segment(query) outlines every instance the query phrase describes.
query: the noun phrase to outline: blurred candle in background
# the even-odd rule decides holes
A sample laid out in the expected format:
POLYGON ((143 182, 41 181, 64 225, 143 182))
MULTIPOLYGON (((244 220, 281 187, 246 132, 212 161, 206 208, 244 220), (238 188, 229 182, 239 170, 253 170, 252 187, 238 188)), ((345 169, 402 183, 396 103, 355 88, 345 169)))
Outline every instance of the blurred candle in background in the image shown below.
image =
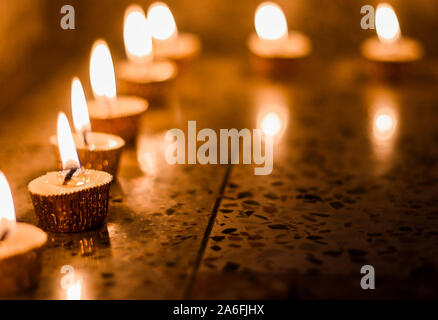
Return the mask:
POLYGON ((167 42, 171 43, 177 38, 178 34, 178 30, 173 16, 169 8, 165 3, 161 2, 155 2, 150 5, 147 14, 147 18, 151 25, 152 29, 152 35, 154 39, 160 41, 156 44, 164 44, 167 42))
POLYGON ((260 4, 256 11, 254 20, 255 24, 255 27, 258 37, 266 41, 266 45, 274 46, 277 45, 279 46, 287 40, 288 34, 288 27, 287 23, 286 18, 282 10, 277 4, 270 2, 267 2, 260 4))
POLYGON ((155 57, 151 26, 147 19, 143 10, 139 5, 132 5, 127 8, 125 14, 123 34, 127 60, 122 61, 117 64, 117 79, 120 92, 124 94, 142 97, 148 99, 151 104, 161 104, 169 95, 172 82, 177 74, 177 68, 176 64, 164 58, 159 58, 155 57))
POLYGON ((421 44, 416 40, 408 37, 402 36, 397 16, 393 8, 389 4, 383 3, 377 6, 375 17, 375 26, 377 36, 366 39, 361 46, 361 51, 364 58, 374 63, 374 67, 371 73, 375 71, 398 71, 399 67, 404 67, 408 64, 416 61, 422 58, 423 54, 423 49, 421 44), (377 64, 378 68, 375 67, 377 64))
POLYGON ((180 63, 190 60, 198 56, 201 50, 201 42, 198 36, 190 33, 185 33, 179 32, 172 12, 166 4, 162 2, 155 2, 150 5, 147 14, 147 19, 151 26, 154 43, 154 54, 158 57, 168 58, 180 63))
POLYGON ((136 64, 146 64, 152 61, 153 57, 153 49, 151 28, 147 20, 144 15, 143 9, 137 5, 131 5, 125 12, 123 35, 124 35, 125 51, 129 61, 136 64))
POLYGON ((257 7, 254 18, 255 32, 249 36, 247 43, 248 48, 253 55, 254 65, 256 69, 262 72, 273 73, 284 73, 296 67, 297 61, 302 59, 311 53, 311 43, 308 37, 302 33, 297 31, 289 30, 285 15, 282 10, 276 3, 270 2, 264 2, 257 7))
MULTIPOLYGON (((91 51, 90 64, 90 80, 95 99, 88 102, 88 108, 91 125, 95 131, 113 134, 119 136, 128 143, 132 143, 135 139, 137 135, 140 123, 140 119, 149 106, 147 100, 134 96, 117 96, 115 72, 113 62, 110 51, 107 44, 104 40, 99 39, 94 44, 91 51)), ((131 51, 131 59, 143 61, 144 56, 141 55, 147 50, 143 48, 136 51, 131 51)), ((137 66, 136 62, 131 65, 137 66)), ((130 46, 132 45, 130 40, 130 46)))

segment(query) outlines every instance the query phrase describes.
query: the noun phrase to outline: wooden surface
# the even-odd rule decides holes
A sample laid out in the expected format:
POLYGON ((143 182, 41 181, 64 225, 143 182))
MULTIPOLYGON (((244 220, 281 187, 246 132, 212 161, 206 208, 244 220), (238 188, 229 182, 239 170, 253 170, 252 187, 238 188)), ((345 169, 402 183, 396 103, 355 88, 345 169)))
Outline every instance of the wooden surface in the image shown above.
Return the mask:
MULTIPOLYGON (((136 144, 123 154, 118 184, 113 187, 108 223, 102 229, 82 234, 52 234, 44 255, 42 277, 38 288, 15 298, 64 299, 67 293, 61 288, 62 266, 72 265, 82 280, 82 297, 86 299, 272 298, 436 298, 438 251, 438 203, 436 198, 438 178, 438 94, 436 88, 438 65, 431 54, 400 81, 389 83, 366 78, 367 67, 357 55, 359 48, 349 47, 347 55, 326 57, 318 51, 286 79, 270 79, 252 74, 247 53, 243 49, 234 54, 223 54, 210 49, 180 75, 165 106, 152 105, 143 119, 141 134, 136 144), (281 117, 285 130, 275 141, 273 174, 268 176, 253 176, 253 166, 235 165, 167 165, 164 158, 164 133, 171 128, 186 128, 188 120, 197 120, 197 128, 256 128, 259 115, 273 107, 281 117), (374 135, 375 117, 382 110, 389 111, 397 122, 389 138, 374 135), (376 272, 376 291, 360 289, 360 267, 366 264, 374 265, 376 272)), ((70 112, 70 83, 73 76, 80 75, 89 97, 87 49, 80 52, 70 57, 52 73, 42 76, 37 86, 23 93, 18 100, 0 111, 0 152, 1 168, 11 184, 19 221, 37 223, 27 190, 27 182, 57 167, 48 139, 55 131, 58 111, 70 112)))

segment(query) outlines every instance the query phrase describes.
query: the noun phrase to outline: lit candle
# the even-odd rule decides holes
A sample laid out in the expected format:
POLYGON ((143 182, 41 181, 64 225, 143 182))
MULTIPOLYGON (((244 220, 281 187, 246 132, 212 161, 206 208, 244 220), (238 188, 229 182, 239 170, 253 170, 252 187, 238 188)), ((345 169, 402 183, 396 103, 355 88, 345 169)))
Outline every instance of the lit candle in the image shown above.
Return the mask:
POLYGON ((154 55, 158 57, 162 57, 181 62, 190 60, 198 56, 201 50, 201 41, 196 35, 189 33, 185 33, 179 32, 175 21, 171 11, 165 3, 161 2, 154 2, 149 7, 147 14, 147 19, 151 25, 154 48, 154 55))
POLYGON ((107 45, 103 40, 97 40, 92 49, 90 61, 90 78, 92 89, 96 100, 88 101, 88 109, 92 127, 98 132, 110 133, 121 137, 127 142, 133 142, 137 135, 141 117, 148 107, 148 102, 142 98, 131 96, 117 96, 114 68, 111 54, 107 45))
POLYGON ((107 172, 81 168, 74 141, 67 118, 62 112, 58 118, 58 130, 57 135, 60 155, 64 171, 50 172, 30 182, 28 187, 39 223, 43 229, 54 232, 79 232, 99 227, 104 223, 107 215, 109 198, 109 191, 113 176, 107 172))
POLYGON ((14 206, 11 192, 7 180, 1 171, 0 173, 0 277, 1 281, 0 290, 0 297, 8 297, 12 294, 32 288, 38 284, 41 268, 41 251, 47 240, 47 234, 35 226, 29 224, 16 222, 14 206))
MULTIPOLYGON (((111 134, 92 132, 86 100, 83 88, 79 79, 74 77, 72 84, 71 100, 73 120, 76 131, 73 137, 82 167, 88 169, 93 169, 105 171, 116 177, 118 169, 120 157, 125 143, 121 137, 111 134)), ((54 147, 60 169, 62 165, 59 153, 58 142, 57 136, 51 136, 50 141, 54 147)))
POLYGON ((124 24, 124 39, 126 55, 128 59, 119 63, 117 67, 117 79, 120 92, 126 94, 144 97, 153 102, 162 102, 167 95, 172 81, 176 76, 177 72, 177 68, 175 64, 168 60, 154 58, 151 28, 145 16, 143 9, 137 5, 132 5, 126 10, 124 24))
POLYGON ((293 65, 297 61, 307 56, 312 52, 311 43, 308 37, 299 31, 288 30, 288 25, 284 14, 281 8, 276 4, 272 2, 264 2, 258 6, 254 18, 256 33, 251 34, 248 40, 248 48, 258 60, 256 60, 262 68, 268 71, 279 71, 285 67, 293 65))
POLYGON ((368 60, 383 66, 390 67, 404 65, 421 59, 423 55, 423 50, 421 45, 417 40, 403 36, 402 35, 397 17, 393 9, 390 5, 385 3, 377 5, 375 20, 375 24, 377 36, 365 40, 362 45, 361 48, 362 55, 368 60))

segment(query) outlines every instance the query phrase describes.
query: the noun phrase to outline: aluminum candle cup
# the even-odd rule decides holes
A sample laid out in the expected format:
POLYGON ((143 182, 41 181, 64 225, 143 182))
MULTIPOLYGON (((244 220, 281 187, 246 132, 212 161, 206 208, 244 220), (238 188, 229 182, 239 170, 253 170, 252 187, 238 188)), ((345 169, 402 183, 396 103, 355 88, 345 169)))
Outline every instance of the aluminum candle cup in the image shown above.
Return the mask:
MULTIPOLYGON (((85 144, 84 137, 80 134, 74 134, 73 136, 75 144, 82 167, 86 169, 93 169, 107 172, 111 174, 115 179, 117 174, 121 155, 125 143, 123 139, 115 135, 95 132, 91 132, 86 135, 87 139, 87 145, 85 144)), ((59 152, 57 136, 51 136, 50 142, 54 148, 54 151, 56 156, 58 168, 62 170, 62 163, 59 152)))
POLYGON ((45 232, 36 227, 29 224, 21 223, 15 224, 15 231, 9 236, 0 242, 0 277, 1 281, 0 290, 0 297, 9 298, 11 294, 15 294, 35 287, 38 283, 40 277, 41 267, 41 257, 42 249, 47 240, 47 236, 45 232))
POLYGON ((45 232, 34 226, 24 223, 16 223, 15 211, 11 192, 7 180, 1 171, 0 174, 0 277, 1 281, 0 290, 0 298, 7 298, 14 294, 33 288, 38 284, 41 268, 41 251, 47 240, 47 236, 45 232))
POLYGON ((187 62, 193 60, 199 56, 201 51, 201 42, 198 36, 188 33, 178 33, 178 35, 168 43, 166 40, 160 40, 154 39, 154 53, 156 57, 161 58, 169 59, 175 61, 179 65, 183 65, 187 62))
POLYGON ((361 46, 361 51, 362 55, 366 60, 371 75, 389 75, 387 76, 396 75, 402 72, 408 71, 412 64, 419 60, 423 57, 423 50, 421 44, 417 41, 411 38, 404 37, 399 39, 395 44, 389 44, 383 43, 376 37, 365 40, 361 46))
POLYGON ((312 49, 311 43, 307 36, 299 32, 289 30, 287 38, 278 45, 273 44, 269 40, 265 40, 254 34, 249 37, 247 45, 250 51, 253 55, 253 61, 255 69, 262 72, 273 73, 279 73, 292 70, 305 58, 311 53, 312 49))
POLYGON ((259 5, 256 11, 254 20, 255 24, 256 33, 251 34, 248 39, 247 45, 253 57, 254 66, 259 72, 266 73, 283 74, 287 71, 293 70, 303 58, 307 57, 312 51, 311 43, 308 37, 301 32, 289 30, 286 19, 282 10, 277 4, 270 2, 266 2, 259 5))
POLYGON ((132 96, 120 96, 115 100, 111 101, 109 107, 106 101, 102 100, 94 100, 88 102, 88 107, 92 128, 97 132, 107 133, 119 136, 128 143, 132 143, 135 139, 138 133, 141 117, 146 111, 148 107, 148 102, 144 99, 132 96))
POLYGON ((83 169, 79 169, 73 176, 71 180, 65 185, 63 184, 67 171, 51 172, 30 182, 28 188, 40 226, 45 230, 53 232, 79 232, 94 229, 104 224, 108 212, 109 194, 110 187, 113 177, 108 173, 101 171, 83 169))
POLYGON ((126 95, 142 97, 152 102, 162 102, 169 94, 174 80, 177 74, 177 68, 175 64, 166 60, 154 60, 149 63, 143 64, 138 64, 125 60, 120 63, 117 67, 117 84, 119 92, 126 95))

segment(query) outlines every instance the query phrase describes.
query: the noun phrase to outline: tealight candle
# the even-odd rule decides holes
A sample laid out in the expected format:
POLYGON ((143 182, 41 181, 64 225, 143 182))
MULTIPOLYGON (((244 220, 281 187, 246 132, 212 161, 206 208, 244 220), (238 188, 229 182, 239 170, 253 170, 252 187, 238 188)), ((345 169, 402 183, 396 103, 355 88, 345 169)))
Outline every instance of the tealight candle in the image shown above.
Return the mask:
POLYGON ((249 49, 253 54, 258 67, 264 71, 278 71, 283 70, 288 67, 294 66, 296 62, 308 56, 312 52, 311 43, 308 37, 302 33, 297 31, 289 30, 285 16, 281 8, 276 4, 272 2, 264 2, 258 6, 255 15, 255 25, 256 33, 251 34, 247 43, 249 49))
POLYGON ((110 133, 120 136, 128 143, 134 141, 137 135, 141 117, 148 107, 148 102, 143 98, 132 96, 117 96, 116 82, 113 63, 110 51, 106 43, 102 40, 97 40, 93 46, 90 61, 90 78, 92 89, 96 100, 88 101, 88 109, 92 127, 98 132, 110 133))
POLYGON ((154 55, 158 57, 168 58, 177 62, 182 63, 193 59, 197 57, 201 50, 201 41, 196 35, 189 33, 185 33, 179 32, 173 16, 168 6, 162 2, 155 2, 149 6, 147 14, 147 19, 151 25, 154 49, 154 55))
POLYGON ((106 172, 80 168, 80 162, 75 147, 74 141, 67 118, 62 112, 58 118, 58 144, 64 171, 50 172, 30 182, 28 187, 40 226, 47 231, 58 232, 78 232, 96 228, 103 224, 107 215, 109 199, 109 191, 113 176, 106 172))
POLYGON ((11 192, 5 176, 0 171, 0 273, 1 282, 0 289, 0 297, 7 297, 13 294, 35 287, 38 283, 41 269, 41 255, 42 249, 47 240, 47 234, 40 229, 30 224, 16 222, 14 206, 11 192))
POLYGON ((154 58, 151 28, 145 16, 143 9, 136 5, 131 5, 126 11, 124 25, 124 39, 126 54, 128 59, 119 63, 117 67, 117 80, 121 93, 144 97, 151 101, 155 102, 162 101, 168 94, 172 80, 176 77, 177 69, 176 64, 168 60, 154 58))
MULTIPOLYGON (((86 100, 83 88, 79 79, 74 77, 72 84, 71 100, 73 120, 76 131, 76 133, 73 137, 78 154, 80 162, 83 168, 100 170, 108 172, 115 178, 117 173, 121 154, 125 143, 121 137, 111 134, 92 132, 86 100)), ((62 168, 62 162, 59 155, 58 140, 56 136, 51 136, 50 141, 53 146, 59 167, 62 168)))
POLYGON ((417 40, 410 38, 401 35, 398 19, 393 9, 390 5, 384 3, 377 6, 375 20, 375 24, 377 36, 365 40, 361 46, 361 50, 363 57, 382 68, 390 68, 403 66, 421 59, 423 55, 423 50, 421 45, 417 40))

